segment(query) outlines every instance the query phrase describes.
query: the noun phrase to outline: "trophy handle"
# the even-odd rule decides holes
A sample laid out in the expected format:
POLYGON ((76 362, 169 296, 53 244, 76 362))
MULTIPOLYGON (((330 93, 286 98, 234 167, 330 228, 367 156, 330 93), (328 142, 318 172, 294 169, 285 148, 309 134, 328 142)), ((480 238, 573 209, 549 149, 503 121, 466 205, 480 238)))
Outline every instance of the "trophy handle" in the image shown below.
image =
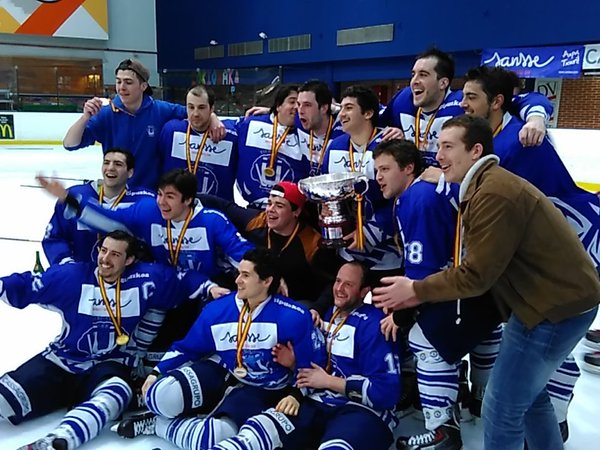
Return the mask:
POLYGON ((363 195, 368 191, 369 185, 369 178, 365 175, 364 174, 356 177, 354 181, 354 186, 355 194, 359 195, 363 195), (357 188, 362 186, 361 185, 365 188, 361 190, 357 188))

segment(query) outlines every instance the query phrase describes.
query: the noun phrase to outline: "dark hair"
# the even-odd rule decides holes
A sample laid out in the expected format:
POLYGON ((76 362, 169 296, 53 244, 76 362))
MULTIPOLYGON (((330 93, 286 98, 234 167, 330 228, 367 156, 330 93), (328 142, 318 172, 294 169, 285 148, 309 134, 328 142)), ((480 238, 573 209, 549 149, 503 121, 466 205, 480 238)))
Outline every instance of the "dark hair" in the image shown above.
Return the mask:
POLYGON ((416 146, 414 142, 403 139, 394 139, 389 141, 383 141, 377 145, 373 152, 373 158, 375 159, 384 154, 391 155, 395 160, 400 168, 402 169, 412 163, 414 168, 413 173, 415 177, 419 176, 423 169, 421 153, 416 146))
POLYGON ((295 85, 282 85, 278 87, 278 88, 273 101, 273 104, 270 109, 270 113, 277 114, 277 108, 282 105, 287 97, 293 92, 298 92, 298 87, 295 85))
POLYGON ((503 112, 511 111, 512 107, 512 101, 515 79, 511 72, 499 67, 491 67, 482 66, 468 70, 465 76, 465 81, 473 81, 479 83, 487 98, 489 105, 497 95, 503 95, 504 101, 501 107, 503 112))
POLYGON ((210 108, 214 108, 215 98, 215 92, 203 85, 197 85, 188 90, 187 94, 191 94, 197 97, 199 97, 205 94, 207 97, 210 108))
POLYGON ((451 118, 442 125, 442 130, 454 127, 463 128, 464 132, 461 140, 469 151, 477 142, 483 146, 482 156, 490 155, 494 153, 493 142, 493 132, 487 120, 482 118, 471 115, 462 115, 451 118))
POLYGON ((116 230, 108 233, 100 238, 99 243, 99 247, 103 246, 104 240, 108 237, 118 241, 122 241, 127 243, 126 254, 127 257, 133 256, 137 256, 139 246, 138 245, 138 240, 132 235, 122 230, 116 230))
POLYGON ((348 97, 355 98, 363 114, 369 111, 374 112, 371 118, 371 122, 374 128, 376 128, 378 123, 379 103, 379 97, 370 89, 361 85, 353 85, 345 89, 341 97, 343 99, 348 97))
POLYGON ((440 50, 434 47, 428 49, 416 57, 415 61, 416 60, 427 58, 435 58, 437 61, 434 67, 438 79, 444 78, 448 78, 450 84, 453 80, 455 73, 455 66, 454 61, 451 55, 440 50))
POLYGON ((272 276, 273 280, 268 289, 268 293, 272 295, 278 291, 280 284, 281 276, 279 268, 280 267, 279 258, 274 253, 267 249, 262 247, 258 247, 248 251, 244 254, 242 259, 254 263, 254 269, 258 276, 263 281, 272 276))
POLYGON ((170 171, 162 175, 159 180, 157 188, 161 189, 167 186, 172 186, 182 194, 182 201, 192 198, 195 198, 197 191, 197 179, 195 175, 184 169, 178 168, 170 171))
POLYGON ((319 108, 324 105, 328 106, 327 110, 327 114, 331 116, 331 105, 333 100, 333 96, 331 91, 326 83, 320 80, 309 80, 304 83, 299 87, 298 92, 310 92, 314 93, 315 97, 317 103, 319 108))
POLYGON ((126 165, 128 170, 134 169, 135 165, 135 158, 132 152, 126 149, 118 147, 112 147, 103 152, 103 156, 105 156, 110 153, 119 153, 124 155, 126 160, 126 165))
POLYGON ((121 61, 115 70, 115 75, 117 75, 119 70, 129 70, 135 73, 136 76, 140 83, 145 82, 147 83, 147 87, 143 93, 147 95, 152 95, 152 89, 149 84, 150 74, 149 70, 139 61, 130 59, 126 59, 121 61))
POLYGON ((356 260, 350 260, 352 261, 347 261, 341 266, 347 265, 357 267, 361 270, 360 289, 370 286, 369 278, 370 274, 370 270, 363 262, 356 260))

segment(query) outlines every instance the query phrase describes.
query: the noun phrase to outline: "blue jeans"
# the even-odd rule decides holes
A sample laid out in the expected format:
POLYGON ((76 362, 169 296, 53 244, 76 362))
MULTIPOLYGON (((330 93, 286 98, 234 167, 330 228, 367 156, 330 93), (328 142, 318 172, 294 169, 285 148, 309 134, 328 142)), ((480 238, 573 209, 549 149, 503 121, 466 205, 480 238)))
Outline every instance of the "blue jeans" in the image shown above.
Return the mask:
POLYGON ((547 382, 585 333, 596 316, 597 308, 593 310, 555 324, 546 320, 530 330, 513 314, 505 327, 499 353, 488 383, 483 402, 482 417, 484 428, 484 449, 489 450, 522 450, 525 438, 531 450, 547 450, 564 449, 557 421, 546 388, 547 382))

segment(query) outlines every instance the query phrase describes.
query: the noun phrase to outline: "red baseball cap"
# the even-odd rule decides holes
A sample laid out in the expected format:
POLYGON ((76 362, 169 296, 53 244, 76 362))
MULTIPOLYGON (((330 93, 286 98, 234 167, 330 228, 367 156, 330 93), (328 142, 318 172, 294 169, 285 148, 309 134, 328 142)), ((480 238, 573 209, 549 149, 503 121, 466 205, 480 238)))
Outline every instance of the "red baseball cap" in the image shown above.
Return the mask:
POLYGON ((281 181, 274 186, 270 192, 270 196, 271 195, 284 198, 290 202, 294 206, 298 208, 302 208, 306 202, 306 198, 302 192, 299 189, 296 183, 291 182, 287 181, 281 181))

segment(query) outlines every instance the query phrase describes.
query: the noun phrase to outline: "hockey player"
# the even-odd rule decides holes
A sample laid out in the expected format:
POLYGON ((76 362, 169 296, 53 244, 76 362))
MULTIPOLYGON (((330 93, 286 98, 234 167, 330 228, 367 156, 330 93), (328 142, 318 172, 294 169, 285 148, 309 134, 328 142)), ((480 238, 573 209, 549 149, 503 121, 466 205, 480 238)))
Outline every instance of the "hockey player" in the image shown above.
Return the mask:
POLYGON ((323 173, 359 172, 369 177, 368 188, 362 200, 365 221, 362 229, 348 235, 344 238, 351 241, 348 249, 340 249, 340 256, 346 260, 358 259, 368 265, 372 278, 370 285, 376 285, 376 278, 387 272, 397 273, 397 269, 402 266, 402 258, 393 237, 394 233, 391 206, 382 196, 375 179, 375 171, 373 162, 372 151, 381 140, 381 129, 376 127, 379 102, 374 92, 362 86, 352 86, 343 91, 341 103, 342 107, 339 116, 345 134, 333 140, 327 149, 322 168, 323 173), (357 249, 357 232, 364 233, 364 250, 357 249))
POLYGON ((139 434, 156 434, 185 449, 206 449, 234 435, 247 418, 283 401, 285 405, 291 404, 296 411, 300 394, 299 389, 291 387, 294 377, 293 371, 273 361, 272 348, 279 344, 294 346, 296 354, 296 368, 302 370, 310 367, 313 359, 313 341, 317 336, 308 311, 290 299, 276 294, 280 278, 276 259, 267 249, 257 249, 246 253, 240 265, 240 273, 236 281, 239 290, 207 306, 184 340, 174 344, 144 384, 147 407, 158 416, 140 415, 123 421, 116 430, 122 436, 132 438, 139 434), (190 417, 198 413, 209 414, 202 417, 190 417))
POLYGON ((225 120, 226 136, 216 144, 209 137, 209 129, 215 101, 215 95, 211 90, 199 85, 190 89, 186 96, 187 119, 174 119, 166 123, 160 135, 159 149, 163 162, 163 172, 167 172, 175 168, 185 168, 196 175, 198 182, 198 194, 211 194, 233 201, 233 189, 237 166, 237 135, 234 120, 225 120))
POLYGON ((21 449, 48 449, 71 450, 96 437, 108 422, 117 418, 124 410, 133 395, 128 383, 133 365, 137 360, 137 352, 149 345, 146 332, 160 323, 161 312, 170 308, 183 298, 200 296, 204 298, 211 283, 191 272, 180 281, 174 269, 160 265, 135 262, 136 240, 125 232, 117 231, 106 236, 100 244, 97 263, 77 263, 51 266, 44 274, 20 273, 0 278, 0 299, 10 305, 19 308, 36 303, 60 313, 63 321, 62 332, 45 350, 16 369, 0 377, 0 417, 16 425, 64 407, 75 406, 65 416, 57 428, 45 437, 21 449))
POLYGON ((271 188, 280 181, 289 181, 296 182, 308 176, 310 169, 309 156, 299 144, 298 135, 294 125, 297 108, 298 87, 289 85, 283 85, 278 88, 270 114, 246 117, 237 127, 238 135, 239 158, 237 175, 236 179, 242 196, 253 207, 257 209, 264 209, 271 188))
MULTIPOLYGON (((423 153, 425 165, 439 167, 435 157, 437 151, 437 142, 443 123, 451 117, 464 114, 459 104, 463 96, 462 91, 450 89, 454 74, 454 62, 450 55, 432 47, 417 57, 412 72, 410 86, 399 91, 390 101, 386 109, 380 113, 380 123, 385 126, 397 127, 403 130, 405 138, 414 142, 423 153)), ((515 98, 521 116, 528 121, 520 132, 520 138, 524 145, 531 146, 541 144, 545 134, 545 119, 551 116, 552 107, 542 94, 530 93, 515 98)))
MULTIPOLYGON (((134 172, 135 159, 132 153, 124 149, 114 148, 106 151, 103 158, 102 169, 102 182, 92 181, 69 188, 69 193, 76 198, 92 198, 97 199, 99 204, 105 209, 126 209, 142 198, 147 197, 154 198, 155 194, 148 190, 137 188, 128 188, 127 183, 134 172)), ((75 261, 80 262, 88 262, 93 259, 93 253, 97 246, 98 234, 79 222, 66 211, 63 203, 57 201, 54 212, 46 229, 42 244, 46 257, 50 264, 58 264, 75 261)))
MULTIPOLYGON (((104 150, 116 147, 129 149, 136 157, 137 169, 130 181, 130 186, 155 189, 159 176, 162 172, 160 154, 158 150, 158 139, 164 124, 172 119, 185 119, 186 111, 183 106, 151 98, 152 90, 149 84, 150 72, 139 60, 125 59, 115 68, 117 97, 103 104, 103 99, 95 97, 85 102, 82 116, 69 128, 62 143, 67 150, 75 150, 92 145, 97 141, 101 143, 104 150)), ((211 119, 211 130, 213 140, 217 141, 225 135, 224 128, 215 115, 211 119)))
POLYGON ((327 363, 325 369, 314 364, 308 369, 299 369, 298 387, 310 389, 310 394, 302 403, 298 414, 290 413, 282 414, 275 409, 270 409, 246 422, 237 435, 212 448, 222 450, 273 450, 277 448, 288 450, 302 450, 307 448, 332 449, 362 449, 387 450, 393 441, 392 431, 396 424, 396 420, 391 410, 399 399, 400 385, 398 370, 398 356, 391 344, 385 341, 379 330, 379 322, 384 315, 370 304, 362 303, 369 290, 367 269, 360 263, 352 261, 343 265, 338 272, 333 290, 335 305, 325 317, 323 328, 326 334, 327 363))
MULTIPOLYGON (((396 445, 399 450, 440 449, 449 450, 462 448, 460 425, 457 415, 457 399, 459 388, 459 369, 461 358, 475 348, 482 340, 487 339, 496 344, 486 346, 489 370, 477 370, 477 384, 483 392, 500 340, 500 330, 494 330, 500 322, 500 316, 489 296, 421 306, 409 334, 409 345, 416 357, 416 370, 419 393, 428 432, 409 437, 401 437, 396 445)), ((421 155, 415 144, 406 140, 396 140, 379 144, 374 151, 377 179, 384 197, 395 201, 394 210, 404 248, 405 275, 414 279, 420 279, 451 265, 455 245, 457 212, 456 203, 452 204, 448 197, 436 191, 436 185, 420 181, 418 177, 422 170, 421 155)), ((382 321, 382 330, 388 339, 392 333, 394 340, 396 331, 391 316, 382 321)))

